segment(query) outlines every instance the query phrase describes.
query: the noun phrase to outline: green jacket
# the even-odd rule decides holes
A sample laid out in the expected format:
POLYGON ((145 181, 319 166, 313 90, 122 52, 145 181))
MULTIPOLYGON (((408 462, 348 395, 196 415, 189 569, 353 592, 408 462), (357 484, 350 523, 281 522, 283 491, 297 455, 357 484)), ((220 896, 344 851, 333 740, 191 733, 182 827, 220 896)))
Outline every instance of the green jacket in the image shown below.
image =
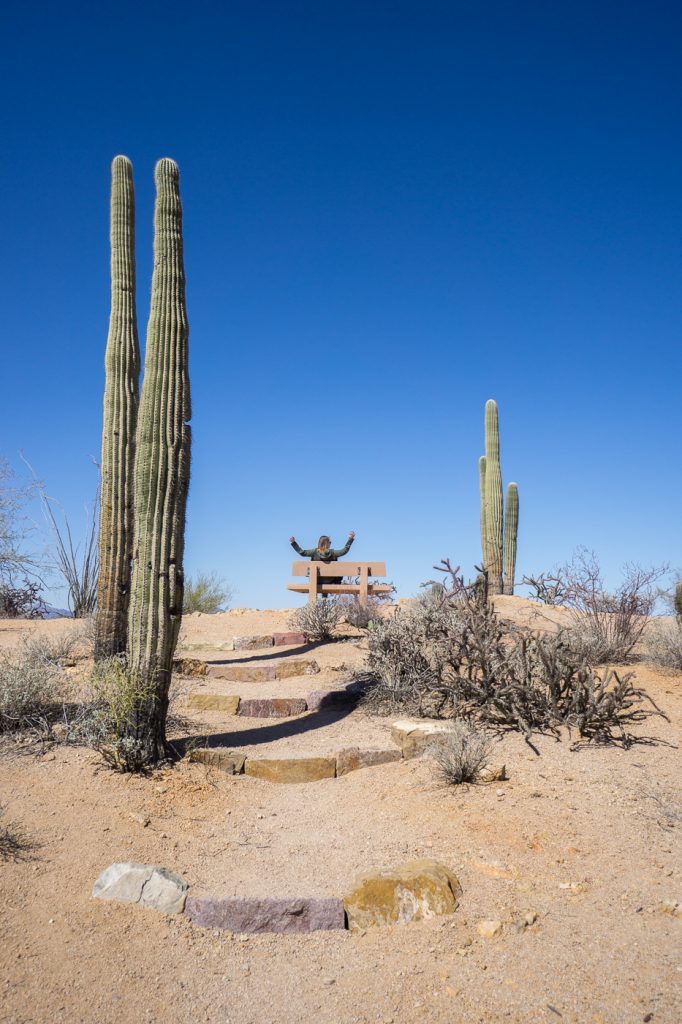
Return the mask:
POLYGON ((330 549, 325 552, 321 552, 318 548, 312 549, 303 549, 294 541, 291 545, 297 553, 302 556, 316 561, 320 561, 327 563, 334 561, 343 556, 348 552, 353 542, 354 538, 349 538, 345 546, 340 549, 330 549))

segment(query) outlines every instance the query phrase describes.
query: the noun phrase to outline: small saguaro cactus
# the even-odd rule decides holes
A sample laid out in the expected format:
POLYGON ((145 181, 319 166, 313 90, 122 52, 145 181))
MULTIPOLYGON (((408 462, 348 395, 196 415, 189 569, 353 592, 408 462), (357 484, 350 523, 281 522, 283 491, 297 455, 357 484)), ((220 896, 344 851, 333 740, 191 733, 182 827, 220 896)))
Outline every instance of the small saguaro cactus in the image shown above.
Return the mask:
POLYGON ((178 166, 170 159, 161 159, 155 167, 156 188, 154 258, 150 316, 147 331, 144 378, 139 412, 135 465, 135 524, 128 639, 128 670, 139 682, 140 701, 132 727, 135 741, 143 747, 142 759, 151 764, 163 758, 166 752, 165 726, 173 656, 181 622, 183 598, 183 567, 185 516, 190 469, 191 415, 188 363, 188 326, 186 314, 181 209, 178 166))
POLYGON ((95 649, 96 659, 122 654, 126 648, 133 534, 133 478, 140 356, 136 310, 135 207, 132 166, 127 157, 118 155, 113 161, 111 171, 110 230, 111 265, 111 310, 105 360, 105 382, 102 441, 99 546, 99 568, 95 649))
POLYGON ((498 410, 495 400, 488 400, 485 409, 485 444, 486 454, 479 459, 481 506, 481 536, 483 564, 488 574, 488 587, 491 594, 513 594, 517 543, 519 501, 517 484, 512 483, 508 486, 506 517, 504 507, 500 455, 498 410))

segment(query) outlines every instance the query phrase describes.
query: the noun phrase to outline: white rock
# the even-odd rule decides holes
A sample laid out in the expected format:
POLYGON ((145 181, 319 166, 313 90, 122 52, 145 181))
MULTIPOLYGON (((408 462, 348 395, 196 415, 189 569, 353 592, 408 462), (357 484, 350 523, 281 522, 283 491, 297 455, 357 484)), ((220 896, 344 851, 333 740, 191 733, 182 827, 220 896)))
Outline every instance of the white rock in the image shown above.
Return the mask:
POLYGON ((97 878, 91 895, 95 898, 135 903, 169 914, 183 913, 188 889, 188 885, 183 879, 160 866, 129 863, 115 863, 108 868, 97 878))

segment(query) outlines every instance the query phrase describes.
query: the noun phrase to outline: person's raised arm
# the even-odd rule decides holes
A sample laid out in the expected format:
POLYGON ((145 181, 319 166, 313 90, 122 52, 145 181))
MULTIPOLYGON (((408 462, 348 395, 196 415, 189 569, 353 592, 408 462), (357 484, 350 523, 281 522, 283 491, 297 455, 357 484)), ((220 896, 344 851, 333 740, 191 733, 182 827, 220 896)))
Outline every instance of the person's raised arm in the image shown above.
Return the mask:
POLYGON ((293 536, 290 539, 290 544, 298 554, 304 557, 312 558, 315 552, 315 549, 302 549, 298 544, 293 536))
POLYGON ((354 541, 355 537, 354 530, 349 533, 348 539, 345 546, 341 549, 335 550, 332 553, 334 559, 337 559, 345 555, 350 549, 354 541))

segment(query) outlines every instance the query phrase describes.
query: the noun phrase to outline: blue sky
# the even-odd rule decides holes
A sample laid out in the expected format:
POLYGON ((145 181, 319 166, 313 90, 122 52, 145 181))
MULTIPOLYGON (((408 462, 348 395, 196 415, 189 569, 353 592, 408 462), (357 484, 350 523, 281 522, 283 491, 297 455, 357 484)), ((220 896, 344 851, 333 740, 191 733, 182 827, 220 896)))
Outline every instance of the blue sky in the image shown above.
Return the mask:
POLYGON ((611 583, 625 561, 680 563, 679 512, 682 502, 678 417, 680 393, 681 8, 674 3, 202 3, 14 5, 3 21, 0 276, 3 291, 0 450, 18 469, 20 448, 79 528, 84 504, 95 488, 109 301, 108 204, 110 161, 119 152, 133 160, 137 199, 138 316, 143 340, 148 313, 154 161, 165 155, 179 161, 184 210, 194 443, 185 568, 220 572, 233 584, 237 605, 289 606, 290 533, 307 546, 325 531, 338 543, 354 528, 357 558, 384 558, 402 596, 412 593, 444 554, 470 569, 480 557, 478 479, 485 399, 495 397, 500 407, 503 478, 518 481, 521 507, 517 575, 562 562, 579 543, 597 550, 611 583))

